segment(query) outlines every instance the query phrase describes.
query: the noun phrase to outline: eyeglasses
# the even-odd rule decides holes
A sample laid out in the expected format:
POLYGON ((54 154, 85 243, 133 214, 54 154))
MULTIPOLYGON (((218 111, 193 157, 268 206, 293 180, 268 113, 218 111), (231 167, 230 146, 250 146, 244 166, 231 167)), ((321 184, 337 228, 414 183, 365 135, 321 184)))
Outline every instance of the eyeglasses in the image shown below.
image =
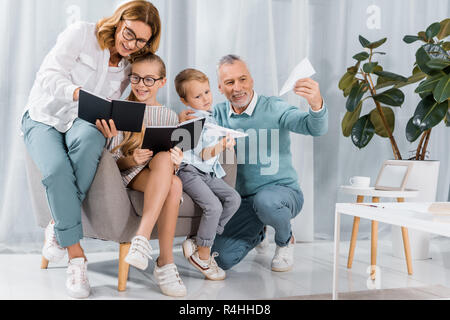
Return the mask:
POLYGON ((148 87, 152 87, 155 83, 155 82, 163 79, 165 77, 161 77, 157 79, 155 79, 149 76, 143 77, 141 77, 135 74, 130 74, 129 77, 130 82, 133 84, 139 84, 142 79, 144 84, 144 85, 148 87))
POLYGON ((124 29, 122 31, 122 35, 125 40, 130 42, 133 41, 135 42, 135 47, 139 48, 137 49, 141 49, 143 48, 148 44, 149 40, 147 40, 140 38, 136 38, 136 35, 133 30, 131 30, 124 22, 125 26, 124 29))

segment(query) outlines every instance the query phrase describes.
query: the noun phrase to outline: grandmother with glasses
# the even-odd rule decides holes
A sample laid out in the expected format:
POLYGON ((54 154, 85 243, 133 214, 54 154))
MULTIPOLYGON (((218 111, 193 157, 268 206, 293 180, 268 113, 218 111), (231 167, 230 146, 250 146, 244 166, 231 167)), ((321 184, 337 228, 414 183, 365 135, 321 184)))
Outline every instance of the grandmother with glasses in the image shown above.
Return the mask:
POLYGON ((84 237, 81 222, 81 205, 92 183, 107 138, 112 137, 116 131, 113 123, 98 119, 96 126, 78 118, 78 104, 79 92, 81 88, 107 98, 118 99, 129 84, 130 60, 148 53, 155 53, 159 46, 161 26, 158 10, 148 1, 135 0, 121 5, 112 16, 101 20, 96 23, 78 22, 71 25, 59 35, 55 45, 46 56, 38 72, 22 117, 21 127, 26 147, 31 157, 41 172, 52 218, 45 231, 45 243, 42 251, 44 258, 51 262, 58 262, 68 253, 69 262, 66 286, 69 295, 76 298, 84 298, 89 296, 90 288, 86 273, 87 260, 79 241, 84 237))

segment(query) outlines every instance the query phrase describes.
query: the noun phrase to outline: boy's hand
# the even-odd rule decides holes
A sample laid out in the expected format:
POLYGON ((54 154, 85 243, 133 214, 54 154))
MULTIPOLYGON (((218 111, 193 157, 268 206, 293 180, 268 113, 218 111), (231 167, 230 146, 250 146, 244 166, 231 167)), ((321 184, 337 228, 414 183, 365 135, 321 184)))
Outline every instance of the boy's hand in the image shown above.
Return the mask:
POLYGON ((195 111, 194 110, 190 110, 186 109, 187 110, 184 110, 178 115, 180 123, 197 118, 197 117, 190 115, 191 114, 195 113, 195 111))
POLYGON ((135 149, 132 156, 133 156, 133 159, 137 166, 138 165, 142 165, 146 163, 153 155, 153 151, 152 151, 148 149, 135 149))
POLYGON ((235 139, 230 136, 231 135, 227 135, 227 136, 223 138, 222 142, 224 146, 224 149, 232 149, 236 144, 236 143, 235 139))
POLYGON ((96 122, 96 127, 97 127, 99 131, 101 131, 105 138, 111 138, 117 136, 118 133, 113 120, 111 118, 109 121, 109 127, 108 124, 105 119, 101 120, 97 119, 96 122))

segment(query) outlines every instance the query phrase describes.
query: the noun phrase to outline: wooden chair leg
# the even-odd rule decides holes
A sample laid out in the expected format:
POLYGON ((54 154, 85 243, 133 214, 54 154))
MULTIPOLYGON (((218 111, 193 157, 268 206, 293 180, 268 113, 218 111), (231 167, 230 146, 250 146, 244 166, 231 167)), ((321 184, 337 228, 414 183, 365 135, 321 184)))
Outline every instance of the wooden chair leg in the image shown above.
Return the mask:
POLYGON ((125 262, 125 258, 128 253, 131 243, 122 243, 120 244, 119 253, 119 262, 118 283, 118 291, 125 291, 127 283, 129 271, 129 264, 125 262))
MULTIPOLYGON (((347 267, 349 270, 352 266, 352 265, 356 243, 358 231, 359 229, 360 217, 354 217, 351 239, 350 244, 348 259, 347 267)), ((357 195, 357 203, 362 203, 364 200, 364 196, 357 195)))
MULTIPOLYGON (((371 273, 370 275, 372 280, 375 280, 376 262, 377 254, 377 250, 378 230, 378 221, 372 221, 371 236, 371 273)), ((379 202, 379 197, 372 197, 372 202, 377 203, 379 202)))
MULTIPOLYGON (((411 275, 413 274, 412 267, 412 260, 410 246, 409 238, 408 233, 408 229, 404 227, 401 227, 403 242, 404 246, 405 256, 407 267, 408 274, 411 275)), ((397 202, 404 202, 404 198, 397 198, 397 202)))
POLYGON ((42 255, 41 264, 41 269, 47 269, 48 267, 49 261, 43 256, 42 255))

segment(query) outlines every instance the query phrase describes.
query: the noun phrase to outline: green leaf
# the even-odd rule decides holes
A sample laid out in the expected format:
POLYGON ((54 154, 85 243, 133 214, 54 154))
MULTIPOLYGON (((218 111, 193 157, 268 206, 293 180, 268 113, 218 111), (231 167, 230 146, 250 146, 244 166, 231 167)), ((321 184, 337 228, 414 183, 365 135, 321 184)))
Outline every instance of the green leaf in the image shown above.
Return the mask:
POLYGON ((445 123, 447 127, 450 127, 450 99, 448 102, 449 106, 446 116, 444 120, 445 120, 445 123))
POLYGON ((401 106, 401 105, 404 101, 404 95, 402 91, 398 89, 394 88, 392 88, 382 93, 373 96, 373 97, 376 101, 392 106, 401 106))
POLYGON ((374 69, 378 64, 378 62, 372 62, 368 63, 365 63, 363 66, 363 71, 367 73, 371 73, 375 70, 374 69))
POLYGON ((424 42, 428 42, 428 40, 424 31, 422 31, 418 32, 419 39, 420 37, 424 42))
POLYGON ((349 96, 350 92, 354 85, 355 86, 358 82, 359 81, 355 78, 354 78, 352 83, 343 91, 344 97, 345 97, 349 96))
POLYGON ((355 110, 352 112, 347 111, 342 121, 341 126, 343 134, 345 137, 349 137, 351 133, 353 127, 356 122, 359 118, 362 109, 363 101, 361 100, 355 110))
POLYGON ((348 98, 346 103, 346 107, 347 111, 352 112, 354 111, 362 98, 362 97, 367 90, 369 86, 365 83, 361 83, 363 84, 357 84, 353 86, 351 90, 348 98))
POLYGON ((386 79, 398 81, 404 82, 408 81, 408 78, 402 76, 391 72, 383 71, 374 71, 374 75, 375 74, 382 77, 386 79))
POLYGON ((367 48, 374 49, 380 46, 386 42, 387 40, 387 38, 384 38, 375 42, 370 43, 367 47, 367 48))
POLYGON ((364 48, 367 48, 370 43, 370 41, 369 41, 360 35, 359 36, 359 41, 364 48))
POLYGON ((450 97, 450 74, 448 74, 442 78, 441 79, 438 83, 433 91, 433 95, 435 99, 438 103, 442 103, 450 97))
POLYGON ((450 18, 448 18, 446 19, 441 21, 440 24, 440 30, 436 37, 440 40, 441 40, 445 38, 450 35, 450 18))
POLYGON ((354 145, 360 149, 366 146, 370 141, 375 133, 375 129, 371 121, 368 114, 358 119, 352 129, 351 138, 354 145))
POLYGON ((418 105, 413 116, 412 123, 422 131, 422 132, 431 128, 437 125, 445 116, 448 109, 448 103, 447 101, 439 103, 434 100, 432 96, 428 96, 421 100, 418 105))
POLYGON ((346 72, 342 77, 339 82, 338 87, 340 90, 344 90, 349 86, 351 85, 355 77, 355 74, 348 72, 346 72))
POLYGON ((445 74, 446 73, 441 72, 437 74, 428 78, 420 83, 419 85, 415 90, 415 92, 419 94, 433 91, 438 83, 445 74))
POLYGON ((450 60, 436 59, 432 59, 425 63, 431 69, 437 70, 441 70, 449 66, 450 66, 450 60))
POLYGON ((365 52, 364 50, 363 52, 361 52, 353 56, 353 59, 355 59, 359 61, 363 61, 367 59, 369 57, 369 53, 365 52))
POLYGON ((449 51, 450 49, 450 42, 445 42, 442 44, 442 48, 446 51, 449 51))
MULTIPOLYGON (((370 120, 374 126, 376 134, 382 137, 389 137, 388 131, 385 127, 380 114, 377 108, 374 108, 370 113, 370 120)), ((393 133, 395 128, 395 115, 393 111, 390 107, 381 107, 382 111, 384 115, 391 133, 393 133)))
POLYGON ((427 64, 431 59, 439 59, 446 60, 450 59, 449 55, 447 53, 440 45, 434 44, 427 44, 422 46, 417 50, 416 55, 416 60, 417 64, 421 70, 428 75, 432 75, 435 70, 430 68, 427 64))
POLYGON ((415 83, 425 78, 427 75, 421 71, 419 70, 421 69, 417 68, 418 72, 414 72, 413 70, 413 75, 410 76, 406 82, 402 82, 395 85, 394 88, 400 88, 407 85, 415 83))
POLYGON ((413 142, 421 135, 423 131, 420 128, 413 124, 413 116, 408 122, 406 128, 406 137, 409 142, 413 142))
POLYGON ((403 40, 404 42, 409 44, 421 39, 420 37, 412 35, 408 35, 404 36, 403 40))
POLYGON ((427 38, 430 39, 431 39, 438 34, 441 28, 441 26, 439 22, 435 22, 428 27, 425 32, 427 38))

